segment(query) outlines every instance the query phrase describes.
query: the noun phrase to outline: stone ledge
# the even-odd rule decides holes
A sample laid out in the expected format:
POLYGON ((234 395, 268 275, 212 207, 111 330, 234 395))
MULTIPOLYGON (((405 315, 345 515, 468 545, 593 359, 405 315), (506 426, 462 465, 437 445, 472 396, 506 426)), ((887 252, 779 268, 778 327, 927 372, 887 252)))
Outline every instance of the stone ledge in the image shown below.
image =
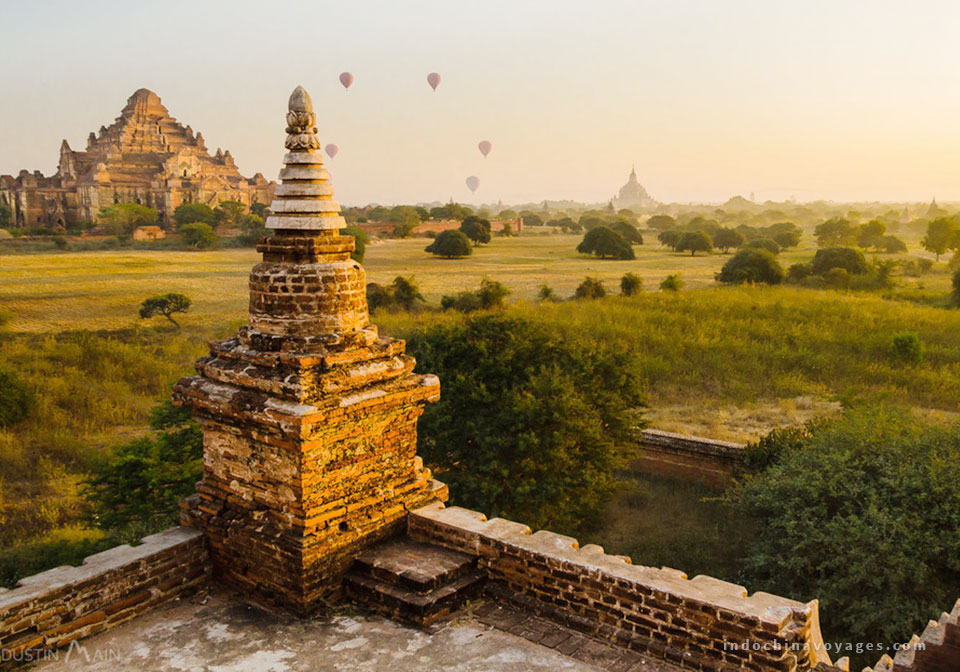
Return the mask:
POLYGON ((72 585, 87 581, 105 573, 131 567, 154 555, 202 540, 202 535, 200 531, 182 527, 175 527, 144 538, 138 546, 121 545, 87 557, 79 566, 62 566, 20 579, 17 588, 0 593, 0 611, 13 608, 22 603, 36 598, 46 592, 54 589, 67 588, 72 585))
POLYGON ((646 429, 641 431, 641 442, 650 446, 664 447, 707 454, 737 460, 741 459, 745 444, 725 441, 652 429, 646 429))
POLYGON ((547 531, 532 533, 528 526, 499 518, 489 520, 481 513, 455 506, 446 508, 438 502, 411 512, 411 524, 420 518, 468 532, 467 546, 473 547, 466 552, 477 552, 481 537, 523 550, 545 556, 547 561, 575 565, 582 571, 594 575, 605 574, 611 577, 676 595, 681 598, 695 600, 778 624, 785 619, 781 609, 790 613, 797 611, 807 613, 818 608, 816 601, 807 604, 762 592, 756 592, 751 596, 744 587, 704 575, 688 579, 685 573, 669 568, 658 568, 629 564, 621 557, 598 553, 595 546, 585 552, 580 550, 576 539, 547 531))

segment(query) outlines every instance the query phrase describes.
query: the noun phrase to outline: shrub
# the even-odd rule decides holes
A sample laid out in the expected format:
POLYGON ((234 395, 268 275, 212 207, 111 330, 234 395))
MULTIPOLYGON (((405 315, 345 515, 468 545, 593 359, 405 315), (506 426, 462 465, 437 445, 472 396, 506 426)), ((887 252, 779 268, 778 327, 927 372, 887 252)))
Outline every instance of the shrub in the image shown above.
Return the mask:
POLYGON ((850 274, 863 274, 868 271, 869 267, 863 254, 859 251, 851 248, 841 247, 835 247, 818 250, 812 262, 812 272, 816 275, 824 275, 833 268, 840 268, 846 270, 850 274))
POLYGON ((447 230, 440 233, 437 237, 430 245, 425 248, 426 251, 435 255, 450 258, 463 257, 472 254, 472 248, 469 240, 465 234, 458 230, 447 230))
POLYGON ((827 284, 839 287, 845 287, 849 285, 850 276, 846 268, 834 267, 825 272, 822 277, 827 284))
POLYGON ((960 270, 958 270, 953 273, 952 278, 952 298, 954 306, 960 307, 960 270))
POLYGON ((887 235, 880 242, 880 246, 886 253, 891 254, 907 252, 907 245, 900 239, 895 236, 887 235))
POLYGON ((743 580, 754 589, 775 591, 802 601, 818 598, 830 619, 824 622, 824 636, 827 641, 870 642, 904 642, 960 593, 960 468, 960 426, 937 426, 890 407, 849 409, 842 417, 810 428, 809 434, 774 442, 782 445, 782 454, 768 468, 746 477, 728 496, 742 514, 756 521, 755 535, 747 550, 743 580))
POLYGON ((672 217, 668 215, 654 215, 647 220, 646 225, 647 228, 659 231, 665 231, 676 228, 677 224, 676 220, 672 217))
POLYGON ((87 483, 85 497, 92 506, 90 517, 95 524, 105 530, 130 529, 131 536, 138 537, 177 523, 179 501, 194 492, 202 467, 202 432, 184 409, 174 407, 167 399, 153 408, 150 420, 151 427, 158 432, 155 437, 140 438, 116 448, 97 470, 98 475, 87 483))
POLYGON ((596 226, 588 231, 577 248, 577 252, 585 254, 592 254, 603 259, 607 258, 625 260, 635 259, 635 255, 630 243, 615 231, 604 226, 596 226))
POLYGON ((26 418, 35 404, 35 398, 30 389, 11 371, 0 369, 0 427, 9 427, 26 418))
POLYGON ((641 277, 633 273, 626 273, 621 279, 620 287, 622 296, 632 296, 641 293, 643 283, 641 277))
POLYGON ((422 369, 439 375, 445 390, 438 403, 428 406, 420 422, 419 453, 456 495, 458 504, 493 515, 522 520, 531 525, 572 532, 596 523, 603 514, 604 505, 617 484, 616 471, 623 463, 622 445, 626 445, 640 421, 638 410, 643 403, 638 358, 633 352, 592 340, 582 340, 560 335, 546 325, 495 315, 472 318, 461 324, 433 327, 408 337, 409 349, 422 369))
POLYGON ((463 291, 454 296, 448 295, 441 298, 441 307, 445 310, 452 309, 467 313, 479 310, 499 309, 505 306, 504 298, 511 292, 503 284, 485 278, 481 283, 481 288, 475 292, 463 291))
POLYGON ((357 226, 352 225, 345 227, 342 231, 342 235, 349 235, 354 237, 355 248, 350 257, 361 264, 364 258, 366 245, 369 241, 369 236, 357 226))
POLYGON ((918 334, 914 332, 901 332, 893 336, 891 344, 891 352, 894 358, 900 361, 913 364, 917 364, 921 363, 923 359, 924 349, 923 344, 918 334))
POLYGON ((748 244, 725 263, 717 277, 718 281, 731 284, 754 283, 779 284, 783 281, 785 275, 783 270, 772 253, 765 249, 754 248, 748 244))
POLYGON ((787 271, 787 281, 793 283, 799 284, 812 274, 812 265, 809 263, 797 263, 790 266, 787 271))
POLYGON ((684 287, 685 283, 679 274, 670 274, 659 285, 660 289, 664 291, 679 291, 684 287))
POLYGON ((541 284, 538 291, 538 296, 539 300, 544 301, 557 301, 561 300, 557 296, 552 288, 545 284, 541 284))
POLYGON ((606 296, 606 292, 603 283, 600 279, 587 276, 584 280, 575 290, 575 298, 580 299, 598 299, 606 296))
POLYGON ((744 247, 764 250, 769 252, 774 255, 780 254, 781 246, 776 242, 768 238, 760 238, 745 244, 744 247))
POLYGON ((425 301, 413 276, 406 277, 396 276, 390 286, 383 286, 376 283, 368 283, 366 290, 367 303, 370 311, 381 309, 392 311, 399 311, 416 312, 425 301))
POLYGON ((781 231, 773 235, 772 240, 781 248, 795 247, 799 244, 801 237, 800 231, 781 231))

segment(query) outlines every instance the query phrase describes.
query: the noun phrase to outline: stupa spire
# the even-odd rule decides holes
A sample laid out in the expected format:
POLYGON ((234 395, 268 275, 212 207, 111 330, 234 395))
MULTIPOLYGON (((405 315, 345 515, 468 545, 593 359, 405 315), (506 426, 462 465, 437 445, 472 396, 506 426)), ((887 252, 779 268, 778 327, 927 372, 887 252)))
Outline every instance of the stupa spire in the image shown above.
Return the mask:
POLYGON ((340 213, 340 206, 333 198, 334 192, 320 152, 321 144, 317 137, 316 118, 310 96, 301 85, 292 92, 288 102, 288 108, 285 146, 289 151, 284 158, 284 166, 280 173, 281 184, 276 188, 275 197, 270 206, 270 213, 265 224, 268 229, 292 231, 313 231, 338 230, 346 225, 340 213))

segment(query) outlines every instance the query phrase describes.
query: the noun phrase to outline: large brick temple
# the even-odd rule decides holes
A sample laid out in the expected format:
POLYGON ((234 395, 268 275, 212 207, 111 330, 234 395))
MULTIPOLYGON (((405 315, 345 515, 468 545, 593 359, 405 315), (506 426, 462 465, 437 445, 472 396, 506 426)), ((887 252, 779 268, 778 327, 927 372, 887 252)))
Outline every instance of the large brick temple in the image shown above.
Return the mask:
POLYGON ((84 221, 96 221, 100 208, 118 203, 136 203, 157 209, 162 222, 169 223, 176 207, 185 202, 200 202, 214 207, 224 200, 235 200, 246 204, 270 202, 274 185, 259 173, 248 179, 241 175, 230 152, 218 149, 211 157, 202 136, 173 118, 156 94, 146 89, 139 89, 129 99, 114 123, 89 134, 85 151, 73 151, 66 140, 62 141, 57 173, 44 177, 40 171, 21 170, 17 176, 0 175, 0 204, 10 207, 16 227, 66 227, 84 221))

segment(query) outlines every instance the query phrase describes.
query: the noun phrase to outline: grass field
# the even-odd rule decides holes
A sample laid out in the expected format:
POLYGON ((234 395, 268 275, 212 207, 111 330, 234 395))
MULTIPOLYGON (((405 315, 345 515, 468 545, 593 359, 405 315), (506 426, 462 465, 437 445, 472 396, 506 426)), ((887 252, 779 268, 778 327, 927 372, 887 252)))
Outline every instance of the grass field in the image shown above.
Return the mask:
MULTIPOLYGON (((509 314, 543 322, 561 333, 577 331, 636 352, 641 358, 653 427, 737 440, 756 438, 772 428, 835 412, 840 402, 860 398, 907 403, 926 413, 952 414, 960 410, 960 312, 929 305, 947 294, 950 280, 945 263, 920 279, 897 277, 898 287, 879 293, 794 288, 717 287, 713 279, 727 255, 679 255, 649 243, 637 249, 636 261, 602 261, 575 254, 578 235, 535 235, 494 241, 463 261, 435 259, 423 252, 426 239, 389 241, 369 246, 365 263, 369 281, 388 283, 397 275, 414 275, 429 303, 435 306, 443 294, 477 288, 484 276, 501 281, 512 291, 509 314), (628 271, 642 275, 647 291, 637 297, 584 302, 535 303, 538 287, 545 282, 561 296, 570 296, 586 274, 602 278, 612 293, 619 291, 619 278, 628 271), (926 347, 923 362, 907 365, 892 355, 892 335, 905 330, 917 332, 926 347), (669 273, 681 273, 688 287, 680 293, 654 291, 669 273)), ((11 368, 37 393, 34 414, 17 426, 0 431, 0 546, 40 539, 87 538, 92 534, 78 525, 81 480, 114 445, 146 432, 148 410, 206 349, 206 340, 228 336, 245 320, 248 272, 258 259, 254 250, 231 249, 205 252, 117 251, 0 256, 0 308, 14 316, 0 342, 0 366, 11 368), (158 317, 148 322, 137 318, 137 305, 149 295, 172 291, 185 292, 195 302, 180 331, 158 317)), ((434 323, 462 319, 462 315, 427 310, 416 314, 381 314, 374 317, 384 333, 401 336, 434 323)), ((804 245, 780 256, 783 264, 811 259, 814 249, 804 245)), ((624 550, 633 530, 609 530, 610 543, 624 550)), ((643 487, 652 492, 661 485, 646 483, 643 487)))

